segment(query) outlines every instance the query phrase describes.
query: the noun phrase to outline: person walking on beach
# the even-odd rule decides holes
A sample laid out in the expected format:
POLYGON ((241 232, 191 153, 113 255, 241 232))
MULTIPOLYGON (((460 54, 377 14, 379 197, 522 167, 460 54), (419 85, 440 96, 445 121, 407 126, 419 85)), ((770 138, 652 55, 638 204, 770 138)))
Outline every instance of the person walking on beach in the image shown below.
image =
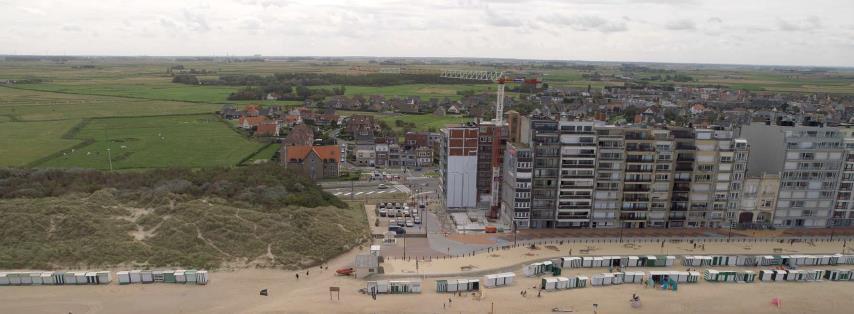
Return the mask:
POLYGON ((297 273, 295 274, 297 281, 299 278, 299 274, 297 273))

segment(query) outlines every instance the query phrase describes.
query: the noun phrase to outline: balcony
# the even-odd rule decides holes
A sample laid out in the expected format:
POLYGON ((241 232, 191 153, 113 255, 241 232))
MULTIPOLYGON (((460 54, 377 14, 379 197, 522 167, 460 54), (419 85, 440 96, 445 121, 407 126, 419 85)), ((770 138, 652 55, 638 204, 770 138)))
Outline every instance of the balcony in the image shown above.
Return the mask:
POLYGON ((623 201, 626 202, 649 202, 650 199, 648 197, 628 196, 624 196, 623 201))
POLYGON ((625 181, 623 182, 642 183, 648 183, 652 182, 652 178, 627 178, 623 180, 625 181))
POLYGON ((578 219, 589 219, 589 215, 585 214, 580 215, 574 214, 564 214, 558 213, 557 219, 561 220, 578 219))
POLYGON ((620 220, 626 221, 639 220, 646 220, 646 215, 644 214, 638 214, 632 213, 630 214, 620 214, 620 220))
POLYGON ((656 160, 649 158, 635 158, 627 157, 625 161, 629 163, 652 163, 656 160))
POLYGON ((641 173, 653 172, 653 168, 649 168, 631 167, 627 167, 625 170, 625 172, 643 172, 641 173))
POLYGON ((647 186, 631 187, 625 186, 623 189, 624 192, 649 192, 650 190, 651 189, 647 186))

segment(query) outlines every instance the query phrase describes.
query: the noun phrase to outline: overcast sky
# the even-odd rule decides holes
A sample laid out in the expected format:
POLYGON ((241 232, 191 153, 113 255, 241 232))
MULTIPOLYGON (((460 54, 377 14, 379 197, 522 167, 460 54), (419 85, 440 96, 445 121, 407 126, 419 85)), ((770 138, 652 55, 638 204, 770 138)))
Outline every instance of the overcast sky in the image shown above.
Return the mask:
POLYGON ((490 57, 538 59, 764 64, 854 66, 854 1, 846 0, 426 0, 415 1, 371 0, 350 1, 314 0, 218 0, 196 1, 164 0, 0 0, 0 54, 149 55, 261 55, 490 57))

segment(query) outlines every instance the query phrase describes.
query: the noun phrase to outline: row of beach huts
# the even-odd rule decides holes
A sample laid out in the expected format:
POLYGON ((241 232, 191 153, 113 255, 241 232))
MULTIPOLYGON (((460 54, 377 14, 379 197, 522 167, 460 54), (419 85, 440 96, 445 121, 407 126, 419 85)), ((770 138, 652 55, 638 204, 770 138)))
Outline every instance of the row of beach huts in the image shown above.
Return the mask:
MULTIPOLYGON (((854 255, 834 254, 836 255, 771 255, 767 256, 749 255, 721 255, 699 256, 682 256, 682 266, 706 266, 785 266, 794 267, 798 266, 849 265, 854 264, 854 255)), ((571 268, 630 267, 666 267, 673 266, 678 257, 665 255, 663 256, 617 256, 565 257, 524 265, 521 272, 526 276, 531 277, 551 274, 556 276, 560 274, 561 269, 571 268)))
MULTIPOLYGON (((113 277, 110 271, 94 271, 64 272, 58 271, 56 272, 0 272, 0 286, 39 285, 96 285, 111 284, 113 277)), ((120 271, 115 274, 119 284, 146 283, 186 283, 204 285, 208 283, 208 272, 204 270, 159 270, 155 271, 147 270, 133 270, 129 271, 120 271)))
MULTIPOLYGON (((789 281, 810 282, 827 280, 832 281, 854 281, 854 270, 844 270, 840 269, 832 270, 815 269, 807 270, 761 270, 758 274, 753 271, 724 271, 708 269, 702 273, 695 271, 633 271, 606 273, 589 276, 546 277, 542 278, 538 287, 547 291, 583 288, 590 286, 605 286, 627 284, 661 284, 674 290, 679 283, 697 283, 701 277, 707 282, 732 282, 751 283, 757 280, 764 281, 789 281)), ((436 291, 441 293, 448 292, 466 292, 477 291, 483 288, 495 288, 511 285, 514 281, 515 273, 499 273, 485 276, 481 279, 474 278, 452 279, 444 279, 436 280, 436 291)), ((368 281, 367 286, 367 294, 385 294, 420 293, 422 289, 422 281, 412 280, 368 281)))

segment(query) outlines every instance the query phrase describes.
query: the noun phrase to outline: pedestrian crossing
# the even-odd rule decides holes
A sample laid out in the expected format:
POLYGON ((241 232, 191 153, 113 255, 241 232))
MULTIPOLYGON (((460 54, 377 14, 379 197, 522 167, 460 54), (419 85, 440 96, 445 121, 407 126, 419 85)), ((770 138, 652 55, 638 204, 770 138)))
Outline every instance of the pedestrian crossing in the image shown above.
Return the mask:
POLYGON ((368 192, 363 191, 354 193, 350 192, 337 192, 333 193, 333 195, 338 196, 347 196, 351 194, 355 196, 362 195, 362 194, 366 195, 377 194, 382 194, 387 192, 391 192, 393 191, 383 190, 381 191, 366 191, 368 192))
POLYGON ((401 184, 395 184, 394 187, 400 191, 404 193, 411 193, 411 190, 407 187, 401 184))

